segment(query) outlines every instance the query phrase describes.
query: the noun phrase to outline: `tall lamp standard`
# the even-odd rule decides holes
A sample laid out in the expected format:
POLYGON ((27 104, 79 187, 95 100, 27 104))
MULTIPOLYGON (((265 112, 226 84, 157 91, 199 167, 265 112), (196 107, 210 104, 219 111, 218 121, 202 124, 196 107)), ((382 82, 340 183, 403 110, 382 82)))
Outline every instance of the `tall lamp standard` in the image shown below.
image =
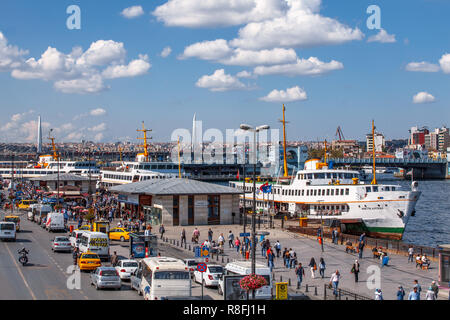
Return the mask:
MULTIPOLYGON (((254 152, 253 183, 253 210, 251 219, 252 227, 252 252, 251 269, 251 273, 254 274, 256 273, 256 171, 257 155, 256 134, 261 131, 270 129, 270 126, 266 125, 259 126, 254 128, 249 125, 245 124, 241 124, 240 129, 244 131, 249 131, 254 133, 253 148, 254 152)), ((255 300, 255 292, 253 289, 252 294, 252 299, 255 300)))

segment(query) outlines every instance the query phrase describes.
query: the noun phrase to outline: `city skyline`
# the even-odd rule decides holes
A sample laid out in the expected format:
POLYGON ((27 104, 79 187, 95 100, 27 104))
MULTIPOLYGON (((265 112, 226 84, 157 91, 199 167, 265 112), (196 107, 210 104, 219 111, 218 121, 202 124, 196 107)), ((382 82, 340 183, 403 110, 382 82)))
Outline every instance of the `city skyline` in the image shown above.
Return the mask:
POLYGON ((144 120, 155 142, 170 141, 172 131, 179 128, 190 129, 193 114, 203 121, 203 129, 237 129, 242 122, 253 125, 266 124, 280 130, 281 104, 286 104, 288 141, 334 140, 337 126, 341 126, 346 138, 364 141, 374 118, 378 130, 389 140, 408 138, 408 130, 414 126, 440 127, 445 124, 449 113, 446 103, 450 98, 450 94, 446 88, 450 71, 445 16, 450 4, 439 1, 390 2, 376 1, 381 13, 381 29, 368 29, 370 2, 362 1, 337 2, 312 0, 238 0, 233 7, 228 1, 218 1, 209 7, 199 2, 182 0, 158 1, 151 2, 125 1, 119 3, 76 1, 81 13, 81 29, 70 30, 66 24, 73 13, 66 10, 75 3, 66 0, 55 3, 21 1, 0 3, 0 79, 3 117, 0 123, 1 142, 36 142, 38 116, 42 116, 42 137, 45 144, 51 128, 58 142, 77 142, 84 140, 99 142, 136 141, 136 130, 144 120))

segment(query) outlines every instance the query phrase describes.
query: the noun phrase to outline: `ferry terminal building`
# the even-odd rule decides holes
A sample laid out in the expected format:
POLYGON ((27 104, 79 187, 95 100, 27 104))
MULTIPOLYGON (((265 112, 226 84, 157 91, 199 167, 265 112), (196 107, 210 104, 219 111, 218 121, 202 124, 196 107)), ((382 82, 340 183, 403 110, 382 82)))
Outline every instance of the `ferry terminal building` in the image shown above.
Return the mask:
POLYGON ((167 226, 193 226, 208 225, 231 224, 239 223, 239 203, 241 191, 231 187, 225 186, 193 180, 174 178, 173 179, 153 180, 149 180, 133 183, 121 185, 110 188, 111 193, 117 194, 118 199, 122 207, 129 209, 132 213, 136 213, 142 218, 153 226, 163 224, 167 226))

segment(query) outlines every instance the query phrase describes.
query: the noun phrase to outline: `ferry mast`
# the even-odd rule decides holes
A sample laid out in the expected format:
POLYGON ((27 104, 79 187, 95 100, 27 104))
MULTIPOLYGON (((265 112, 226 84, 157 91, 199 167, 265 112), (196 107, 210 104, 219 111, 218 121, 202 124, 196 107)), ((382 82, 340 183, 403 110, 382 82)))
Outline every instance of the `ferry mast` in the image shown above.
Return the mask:
POLYGON ((286 143, 286 124, 288 123, 290 123, 285 120, 285 106, 283 103, 283 120, 279 120, 282 124, 283 122, 283 147, 284 169, 284 177, 288 177, 287 156, 287 153, 286 148, 287 150, 286 143))
POLYGON ((137 129, 137 132, 143 132, 144 136, 143 138, 136 138, 139 140, 144 140, 144 144, 143 145, 139 145, 139 147, 143 147, 144 149, 144 153, 145 161, 148 162, 149 162, 149 155, 148 148, 149 146, 147 142, 148 139, 152 139, 151 137, 147 137, 147 133, 153 131, 149 129, 145 129, 145 125, 143 120, 142 124, 142 128, 141 130, 137 129))

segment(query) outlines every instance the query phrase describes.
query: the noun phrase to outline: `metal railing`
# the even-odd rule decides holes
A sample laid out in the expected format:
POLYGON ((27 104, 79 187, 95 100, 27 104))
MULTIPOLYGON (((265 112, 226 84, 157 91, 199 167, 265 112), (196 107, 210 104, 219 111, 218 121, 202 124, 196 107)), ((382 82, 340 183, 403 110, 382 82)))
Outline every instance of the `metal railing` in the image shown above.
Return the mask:
POLYGON ((345 289, 338 288, 337 291, 337 295, 334 294, 334 289, 329 287, 326 283, 324 286, 324 297, 323 295, 324 300, 328 300, 332 299, 337 300, 375 300, 370 298, 363 295, 358 294, 345 289))

